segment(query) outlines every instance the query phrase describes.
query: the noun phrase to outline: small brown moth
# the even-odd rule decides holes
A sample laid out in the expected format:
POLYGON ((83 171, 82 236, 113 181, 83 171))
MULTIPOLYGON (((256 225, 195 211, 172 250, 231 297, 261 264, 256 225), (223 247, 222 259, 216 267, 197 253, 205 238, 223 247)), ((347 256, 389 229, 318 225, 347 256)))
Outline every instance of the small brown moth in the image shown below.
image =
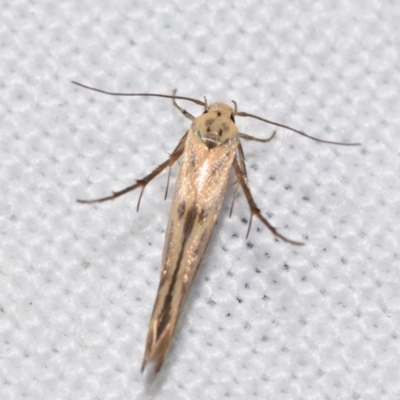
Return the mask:
POLYGON ((93 203, 112 200, 135 189, 141 189, 137 206, 138 211, 141 198, 146 185, 166 168, 170 168, 178 159, 182 157, 168 221, 162 261, 161 277, 148 332, 145 353, 141 370, 143 371, 148 362, 154 361, 156 373, 160 370, 171 343, 174 332, 186 298, 207 246, 214 228, 226 190, 229 174, 232 168, 249 204, 251 215, 247 235, 249 235, 252 219, 255 215, 276 237, 294 245, 304 244, 281 235, 262 215, 254 200, 248 184, 244 154, 240 139, 255 141, 265 143, 273 139, 275 132, 268 139, 260 139, 239 132, 235 122, 234 116, 251 117, 270 124, 290 130, 304 136, 320 142, 341 145, 354 146, 360 143, 340 143, 318 139, 295 129, 237 110, 237 104, 233 100, 234 108, 219 102, 211 104, 187 97, 176 96, 176 90, 170 95, 142 93, 138 94, 111 93, 74 82, 76 85, 105 94, 127 96, 146 96, 171 98, 175 107, 186 117, 192 121, 192 125, 181 139, 170 157, 149 174, 132 185, 107 197, 91 200, 77 200, 81 203, 93 203), (176 99, 190 101, 204 107, 204 113, 196 118, 177 104, 176 99))

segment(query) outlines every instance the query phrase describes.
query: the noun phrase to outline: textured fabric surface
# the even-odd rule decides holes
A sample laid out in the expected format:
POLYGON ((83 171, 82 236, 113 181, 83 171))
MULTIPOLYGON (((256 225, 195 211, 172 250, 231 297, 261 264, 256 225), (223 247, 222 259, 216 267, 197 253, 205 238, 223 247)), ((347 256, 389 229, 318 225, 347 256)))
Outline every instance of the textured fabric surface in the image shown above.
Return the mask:
MULTIPOLYGON (((149 1, 17 1, 3 3, 0 18, 1 57, 0 62, 0 190, 0 399, 399 399, 400 328, 399 241, 400 234, 399 51, 399 1, 223 1, 217 2, 149 1), (276 140, 267 144, 244 142, 251 190, 263 214, 286 236, 306 243, 300 248, 279 241, 255 219, 247 240, 248 206, 240 190, 231 219, 228 213, 234 190, 228 192, 219 221, 190 294, 166 362, 158 375, 140 371, 148 324, 158 284, 162 250, 170 200, 164 201, 167 172, 146 187, 139 214, 135 210, 139 193, 131 193, 115 201, 91 206, 75 203, 77 198, 96 198, 126 187, 165 159, 191 124, 165 99, 109 97, 73 85, 71 79, 110 91, 170 93, 176 87, 179 94, 212 101, 237 101, 239 109, 289 125, 326 140, 361 142, 360 148, 320 144, 279 128, 276 140)), ((248 118, 236 119, 241 132, 262 137, 270 135, 275 128, 248 118)), ((181 102, 194 116, 202 113, 201 107, 181 102)), ((177 173, 173 168, 170 192, 177 173)))

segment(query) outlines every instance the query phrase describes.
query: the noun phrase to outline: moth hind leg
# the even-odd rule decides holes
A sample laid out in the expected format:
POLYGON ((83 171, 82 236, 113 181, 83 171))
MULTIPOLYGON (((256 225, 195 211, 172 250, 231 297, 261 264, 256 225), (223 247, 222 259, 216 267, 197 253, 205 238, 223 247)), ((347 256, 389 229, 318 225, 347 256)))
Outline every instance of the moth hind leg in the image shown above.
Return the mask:
POLYGON ((279 233, 277 229, 272 225, 268 221, 262 214, 255 202, 247 182, 247 175, 245 171, 241 169, 240 165, 245 162, 244 160, 238 161, 235 156, 233 163, 234 170, 237 177, 238 182, 242 188, 250 208, 251 215, 248 229, 246 237, 247 238, 250 232, 253 216, 256 216, 271 232, 275 236, 288 243, 299 246, 304 245, 304 243, 292 240, 279 233))

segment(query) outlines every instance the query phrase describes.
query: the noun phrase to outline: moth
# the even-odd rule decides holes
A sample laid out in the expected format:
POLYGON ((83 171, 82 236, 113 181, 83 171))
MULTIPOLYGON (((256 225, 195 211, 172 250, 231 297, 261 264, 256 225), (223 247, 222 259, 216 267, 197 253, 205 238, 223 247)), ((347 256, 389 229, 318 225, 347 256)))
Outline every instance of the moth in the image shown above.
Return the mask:
POLYGON ((208 104, 207 99, 203 102, 192 98, 176 95, 176 90, 170 95, 146 93, 130 94, 108 92, 90 87, 76 82, 71 82, 81 87, 110 95, 159 97, 172 99, 172 103, 184 116, 193 122, 169 157, 150 173, 132 185, 109 196, 92 200, 76 200, 80 203, 89 204, 111 200, 137 189, 141 189, 137 206, 138 211, 142 195, 147 184, 167 168, 171 168, 177 160, 181 159, 179 171, 174 191, 168 222, 163 253, 160 282, 148 330, 145 352, 141 369, 142 373, 149 362, 155 362, 155 372, 160 370, 171 343, 180 315, 192 283, 208 244, 219 214, 227 187, 229 173, 233 169, 238 185, 242 188, 250 209, 250 218, 247 235, 249 234, 254 215, 278 238, 293 245, 304 245, 301 242, 289 239, 280 233, 261 213, 255 202, 248 184, 244 153, 240 139, 266 143, 274 138, 275 132, 268 138, 262 139, 239 132, 235 122, 236 116, 253 118, 294 132, 322 143, 355 146, 360 143, 341 143, 318 139, 293 128, 238 110, 235 101, 232 107, 220 102, 208 104), (177 104, 176 100, 186 100, 202 106, 203 114, 196 118, 177 104))

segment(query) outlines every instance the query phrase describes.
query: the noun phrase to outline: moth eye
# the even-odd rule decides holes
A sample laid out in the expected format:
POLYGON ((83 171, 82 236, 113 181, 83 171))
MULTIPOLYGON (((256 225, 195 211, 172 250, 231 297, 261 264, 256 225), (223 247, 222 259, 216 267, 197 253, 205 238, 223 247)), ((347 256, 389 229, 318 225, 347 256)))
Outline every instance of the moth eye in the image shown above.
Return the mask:
POLYGON ((231 113, 230 118, 234 123, 235 121, 233 114, 232 115, 231 113))

